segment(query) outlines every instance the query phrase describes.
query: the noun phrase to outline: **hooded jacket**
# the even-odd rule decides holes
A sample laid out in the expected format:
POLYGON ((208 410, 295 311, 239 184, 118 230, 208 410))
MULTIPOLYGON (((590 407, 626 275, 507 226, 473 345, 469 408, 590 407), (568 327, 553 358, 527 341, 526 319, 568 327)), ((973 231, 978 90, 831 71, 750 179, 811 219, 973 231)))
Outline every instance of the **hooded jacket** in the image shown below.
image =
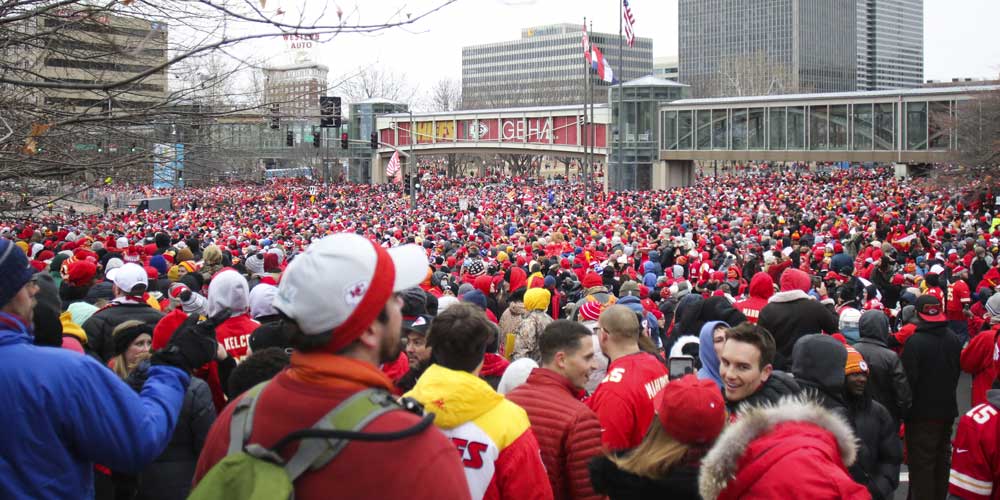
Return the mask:
POLYGON ((702 462, 699 480, 700 495, 707 500, 725 500, 741 498, 777 498, 844 499, 870 499, 868 491, 851 479, 846 469, 856 461, 857 448, 853 431, 845 420, 825 409, 819 404, 803 398, 788 398, 781 401, 777 406, 753 408, 725 430, 702 462))
POLYGON ((462 459, 471 495, 474 500, 507 498, 542 499, 552 498, 552 491, 540 454, 540 449, 525 411, 493 390, 487 383, 471 373, 453 370, 434 364, 425 371, 412 391, 404 395, 415 399, 425 405, 425 411, 436 414, 434 423, 455 445, 462 459))
POLYGON ((747 320, 755 324, 757 323, 761 310, 767 305, 768 301, 774 294, 774 281, 768 273, 762 272, 758 272, 752 278, 749 285, 749 295, 747 299, 733 304, 735 308, 746 316, 747 320))
POLYGON ((845 381, 845 369, 847 354, 845 346, 831 336, 820 334, 813 334, 802 337, 795 345, 792 362, 794 378, 807 395, 828 409, 836 412, 842 416, 847 417, 847 409, 843 396, 845 381))
POLYGON ((525 293, 524 304, 527 313, 522 319, 516 330, 516 336, 512 360, 527 357, 540 362, 540 354, 538 339, 545 327, 553 321, 550 315, 545 312, 549 304, 550 294, 547 290, 539 288, 532 288, 525 293))
POLYGON ((250 317, 249 287, 245 278, 234 269, 224 269, 218 273, 209 285, 208 296, 207 316, 210 317, 227 308, 231 311, 230 318, 221 323, 216 329, 216 339, 235 360, 239 361, 246 357, 249 335, 261 325, 250 317))
POLYGON ((592 460, 589 466, 591 479, 597 492, 607 494, 611 500, 642 500, 654 498, 668 498, 672 500, 700 500, 697 487, 698 475, 697 463, 691 464, 679 464, 671 468, 665 476, 658 479, 652 479, 634 474, 620 469, 607 456, 601 455, 592 460))
POLYGON ((536 368, 531 373, 526 382, 508 394, 508 399, 525 409, 541 449, 541 454, 554 495, 554 499, 572 499, 599 498, 592 488, 587 471, 587 463, 593 458, 601 454, 600 424, 595 413, 579 400, 582 391, 574 387, 566 377, 546 368, 536 368))
POLYGON ((697 375, 699 379, 705 379, 712 380, 722 391, 723 385, 719 369, 720 365, 720 361, 714 347, 713 332, 720 324, 728 328, 728 324, 721 321, 713 321, 707 323, 703 326, 699 335, 699 359, 701 363, 701 367, 698 371, 697 375))
POLYGON ((163 313, 154 309, 148 303, 128 301, 129 302, 112 302, 95 312, 82 326, 87 336, 89 350, 105 365, 114 355, 114 343, 112 337, 112 333, 115 327, 128 320, 139 320, 153 327, 164 317, 163 313))
POLYGON ((912 396, 902 363, 898 355, 887 347, 889 332, 888 318, 881 311, 869 310, 862 313, 859 323, 860 339, 853 346, 863 357, 869 367, 868 386, 873 399, 885 407, 897 422, 901 420, 912 401, 912 396))
POLYGON ((940 420, 949 421, 958 416, 956 390, 961 371, 960 364, 961 340, 947 327, 947 323, 930 323, 922 321, 918 324, 916 332, 907 340, 902 356, 902 361, 912 394, 912 404, 905 417, 908 420, 940 420))
POLYGON ((973 375, 971 402, 972 407, 986 402, 986 394, 997 377, 996 370, 993 359, 994 350, 1000 333, 1000 325, 997 329, 983 331, 976 335, 961 352, 960 361, 962 370, 973 375))
POLYGON ((136 471, 158 456, 171 438, 190 377, 182 369, 161 365, 150 367, 149 377, 140 395, 128 387, 115 374, 93 359, 68 350, 33 346, 30 330, 19 318, 0 312, 0 365, 4 368, 0 381, 0 392, 16 404, 0 405, 0 425, 5 430, 0 435, 0 497, 9 498, 94 498, 94 462, 125 472, 136 471))

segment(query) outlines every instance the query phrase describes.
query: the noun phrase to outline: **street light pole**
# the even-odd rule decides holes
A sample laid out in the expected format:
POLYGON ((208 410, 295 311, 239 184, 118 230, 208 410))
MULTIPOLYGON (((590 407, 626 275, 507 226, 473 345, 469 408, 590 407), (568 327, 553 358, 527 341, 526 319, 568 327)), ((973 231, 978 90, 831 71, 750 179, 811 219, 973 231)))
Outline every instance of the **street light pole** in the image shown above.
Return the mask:
POLYGON ((407 180, 410 184, 410 192, 411 196, 410 201, 410 207, 412 210, 416 210, 416 183, 412 182, 414 171, 412 174, 409 167, 413 167, 412 170, 416 171, 416 160, 413 153, 414 143, 416 136, 414 126, 412 110, 408 109, 410 122, 410 139, 409 143, 410 155, 407 159, 408 167, 407 180))

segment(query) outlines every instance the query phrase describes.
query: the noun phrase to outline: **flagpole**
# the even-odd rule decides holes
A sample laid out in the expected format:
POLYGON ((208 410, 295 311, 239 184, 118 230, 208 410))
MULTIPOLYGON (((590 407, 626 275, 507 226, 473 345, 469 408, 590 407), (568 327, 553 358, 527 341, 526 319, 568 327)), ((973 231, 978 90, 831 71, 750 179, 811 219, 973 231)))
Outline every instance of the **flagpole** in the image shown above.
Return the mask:
POLYGON ((623 91, 622 84, 624 79, 623 66, 623 5, 622 0, 618 0, 619 6, 619 44, 618 85, 618 151, 618 169, 624 168, 624 157, 623 153, 624 135, 624 124, 623 91))
MULTIPOLYGON (((590 108, 591 123, 588 134, 588 174, 586 179, 588 195, 590 192, 590 183, 594 170, 594 162, 596 155, 595 151, 596 135, 596 126, 594 92, 594 84, 593 79, 590 80, 591 87, 588 96, 588 101, 590 108)), ((593 29, 591 20, 588 33, 592 35, 593 29)))
MULTIPOLYGON (((583 148, 583 155, 580 161, 578 172, 581 181, 585 182, 584 174, 587 161, 587 143, 584 139, 586 133, 588 120, 589 84, 589 75, 590 69, 588 61, 588 56, 590 49, 589 33, 587 31, 586 16, 583 17, 583 36, 587 38, 588 42, 583 62, 584 63, 583 82, 583 99, 582 103, 583 109, 583 123, 580 129, 580 143, 583 148)), ((584 202, 586 202, 586 188, 585 186, 584 195, 584 202)))

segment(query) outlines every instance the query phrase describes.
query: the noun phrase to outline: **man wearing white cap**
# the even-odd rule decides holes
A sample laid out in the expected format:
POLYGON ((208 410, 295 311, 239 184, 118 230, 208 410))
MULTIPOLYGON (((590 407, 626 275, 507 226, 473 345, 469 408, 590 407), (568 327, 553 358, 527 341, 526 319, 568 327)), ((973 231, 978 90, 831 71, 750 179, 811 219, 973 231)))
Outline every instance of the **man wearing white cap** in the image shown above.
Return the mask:
MULTIPOLYGON (((289 367, 264 386, 252 389, 228 405, 211 428, 196 469, 195 483, 200 482, 214 465, 226 457, 231 446, 231 427, 234 421, 245 423, 252 411, 252 427, 243 435, 243 445, 255 444, 268 448, 293 431, 311 428, 331 411, 362 390, 377 389, 373 401, 388 410, 357 428, 363 433, 392 433, 416 428, 422 418, 397 406, 388 392, 394 390, 391 382, 378 368, 379 364, 396 359, 400 353, 401 306, 397 292, 419 285, 427 274, 426 252, 415 244, 386 249, 358 235, 343 232, 317 241, 292 261, 284 273, 273 306, 282 314, 294 351, 289 367), (251 409, 240 403, 250 397, 255 399, 251 409)), ((349 498, 470 498, 463 468, 455 446, 432 425, 410 436, 386 442, 351 441, 333 458, 294 477, 295 497, 301 499, 338 497, 349 498)), ((288 462, 296 446, 279 449, 279 454, 288 462)), ((297 448, 315 444, 318 440, 300 440, 297 448)))
POLYGON ((134 263, 127 263, 118 268, 108 271, 107 277, 113 284, 114 299, 91 316, 82 326, 87 335, 88 343, 94 354, 105 364, 114 354, 114 346, 112 340, 112 333, 115 327, 127 320, 138 320, 154 327, 165 314, 152 308, 143 298, 148 286, 148 277, 143 267, 134 263))

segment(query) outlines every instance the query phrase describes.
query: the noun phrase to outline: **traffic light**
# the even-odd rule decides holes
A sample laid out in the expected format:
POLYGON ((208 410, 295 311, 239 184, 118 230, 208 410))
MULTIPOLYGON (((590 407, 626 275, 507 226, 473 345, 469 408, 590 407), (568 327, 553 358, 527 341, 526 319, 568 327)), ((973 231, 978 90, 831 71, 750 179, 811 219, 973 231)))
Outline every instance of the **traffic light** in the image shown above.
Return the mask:
POLYGON ((404 181, 404 195, 408 196, 411 195, 412 176, 408 175, 404 181))
POLYGON ((321 139, 321 135, 319 130, 313 130, 312 134, 313 140, 313 145, 315 148, 319 148, 320 146, 321 139))
POLYGON ((294 146, 294 139, 293 132, 291 131, 287 131, 286 134, 286 146, 290 147, 294 146))
POLYGON ((324 128, 328 128, 332 127, 337 128, 341 128, 341 97, 320 96, 321 110, 321 117, 320 126, 324 128))
POLYGON ((99 153, 103 153, 104 151, 103 142, 101 141, 99 141, 97 145, 97 152, 99 153))
POLYGON ((341 136, 341 148, 344 149, 348 149, 348 134, 346 133, 342 133, 341 136))
POLYGON ((135 153, 137 150, 137 146, 135 142, 133 142, 132 144, 131 142, 130 151, 131 153, 135 153))
POLYGON ((379 145, 379 140, 378 133, 376 132, 372 132, 370 136, 370 145, 372 149, 378 149, 379 145))
POLYGON ((279 104, 276 103, 271 105, 271 116, 270 129, 279 129, 280 127, 279 108, 279 104))

